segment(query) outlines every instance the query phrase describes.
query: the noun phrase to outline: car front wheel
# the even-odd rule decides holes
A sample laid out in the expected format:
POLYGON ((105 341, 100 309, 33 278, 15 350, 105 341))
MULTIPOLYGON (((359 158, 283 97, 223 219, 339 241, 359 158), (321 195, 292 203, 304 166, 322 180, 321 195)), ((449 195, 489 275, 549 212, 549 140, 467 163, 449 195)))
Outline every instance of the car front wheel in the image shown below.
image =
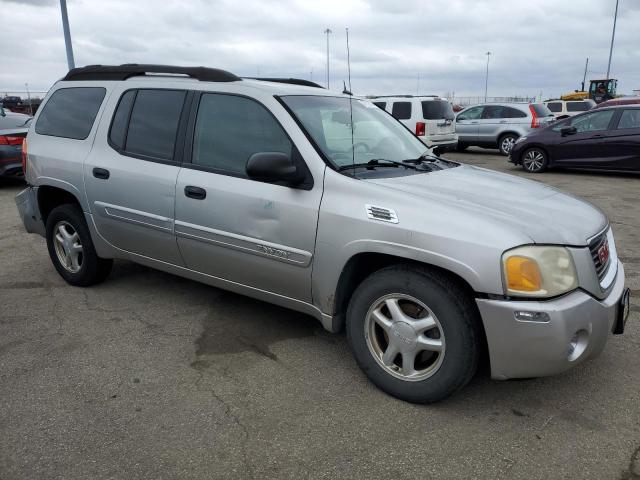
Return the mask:
POLYGON ((546 170, 548 163, 548 158, 546 152, 541 149, 536 147, 537 148, 531 148, 525 151, 522 157, 522 163, 523 169, 529 172, 534 173, 540 173, 546 170))
POLYGON ((507 134, 500 138, 499 145, 499 149, 502 155, 507 156, 509 155, 515 143, 518 138, 515 134, 507 134))
POLYGON ((476 371, 480 352, 478 328, 479 323, 475 306, 460 285, 445 275, 425 269, 402 266, 393 266, 381 270, 368 277, 354 292, 347 311, 347 337, 358 364, 372 382, 384 391, 398 398, 415 403, 427 403, 439 401, 466 385, 476 371))

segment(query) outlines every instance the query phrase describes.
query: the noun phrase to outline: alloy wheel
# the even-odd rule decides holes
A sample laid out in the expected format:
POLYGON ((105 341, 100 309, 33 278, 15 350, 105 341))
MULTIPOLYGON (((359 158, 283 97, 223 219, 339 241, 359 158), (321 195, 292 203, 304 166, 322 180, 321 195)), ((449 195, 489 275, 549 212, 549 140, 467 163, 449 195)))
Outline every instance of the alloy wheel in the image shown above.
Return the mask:
POLYGON ((441 324, 435 315, 424 303, 412 296, 401 294, 391 294, 384 296, 373 302, 367 314, 364 325, 366 342, 370 352, 381 367, 388 373, 397 378, 407 381, 419 381, 429 377, 436 373, 442 364, 445 353, 445 339, 441 324))
POLYGON ((529 150, 525 155, 523 159, 523 165, 526 170, 532 172, 537 172, 541 170, 544 166, 545 162, 545 158, 543 153, 538 150, 529 150))
POLYGON ((69 222, 61 221, 55 225, 53 238, 55 253, 60 263, 65 269, 71 273, 78 273, 82 267, 83 257, 83 247, 79 236, 77 232, 69 222))
POLYGON ((508 155, 516 141, 515 137, 511 136, 507 136, 502 140, 501 144, 501 148, 504 153, 508 155))

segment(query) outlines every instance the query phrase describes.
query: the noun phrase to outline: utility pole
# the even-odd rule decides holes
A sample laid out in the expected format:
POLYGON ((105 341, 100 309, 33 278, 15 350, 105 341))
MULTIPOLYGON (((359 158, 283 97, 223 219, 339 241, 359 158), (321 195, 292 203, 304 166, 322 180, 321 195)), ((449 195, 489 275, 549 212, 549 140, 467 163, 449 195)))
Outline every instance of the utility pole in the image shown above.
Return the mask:
POLYGON ((75 64, 71 39, 68 19, 66 3, 66 0, 60 0, 61 13, 62 19, 63 29, 65 41, 66 53, 68 65, 69 70, 75 68, 75 64))
POLYGON ((607 70, 606 79, 609 79, 611 62, 612 57, 612 53, 614 42, 616 26, 618 7, 619 0, 616 0, 616 4, 614 18, 612 36, 609 57, 607 70))
POLYGON ((585 91, 586 76, 588 67, 589 59, 588 57, 586 60, 584 74, 583 78, 581 91, 585 91))
POLYGON ((29 90, 28 83, 25 83, 25 86, 28 99, 29 105, 30 116, 34 116, 33 115, 32 103, 29 90))
POLYGON ((323 31, 326 35, 326 74, 327 78, 326 81, 327 85, 327 89, 329 89, 330 83, 330 77, 329 56, 329 35, 333 32, 328 28, 323 31))
POLYGON ((491 53, 489 50, 487 53, 486 51, 487 59, 486 69, 485 84, 485 88, 484 99, 485 103, 487 101, 488 81, 489 65, 489 61, 491 53))

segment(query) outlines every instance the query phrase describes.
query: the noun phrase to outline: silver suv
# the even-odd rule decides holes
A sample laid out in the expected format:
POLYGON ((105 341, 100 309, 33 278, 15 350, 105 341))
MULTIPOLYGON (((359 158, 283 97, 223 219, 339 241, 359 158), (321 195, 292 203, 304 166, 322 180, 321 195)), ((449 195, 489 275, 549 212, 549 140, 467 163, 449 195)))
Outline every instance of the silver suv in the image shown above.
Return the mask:
POLYGON ((71 70, 47 95, 28 134, 27 187, 15 200, 27 231, 45 235, 51 262, 68 284, 87 287, 108 277, 114 258, 125 259, 280 305, 314 316, 332 333, 345 328, 355 359, 372 382, 390 394, 412 402, 435 402, 460 389, 471 379, 482 356, 488 356, 492 378, 537 377, 561 372, 601 353, 610 333, 622 333, 628 310, 628 292, 609 223, 603 213, 583 201, 538 183, 434 157, 410 131, 373 104, 320 88, 242 78, 221 70, 147 65, 93 66, 71 70))
POLYGON ((546 126, 555 120, 553 113, 542 103, 531 104, 525 103, 492 103, 469 107, 459 112, 456 118, 456 130, 458 134, 458 151, 462 151, 471 146, 477 146, 487 148, 498 148, 503 155, 508 156, 515 141, 520 137, 525 135, 533 129, 546 126))

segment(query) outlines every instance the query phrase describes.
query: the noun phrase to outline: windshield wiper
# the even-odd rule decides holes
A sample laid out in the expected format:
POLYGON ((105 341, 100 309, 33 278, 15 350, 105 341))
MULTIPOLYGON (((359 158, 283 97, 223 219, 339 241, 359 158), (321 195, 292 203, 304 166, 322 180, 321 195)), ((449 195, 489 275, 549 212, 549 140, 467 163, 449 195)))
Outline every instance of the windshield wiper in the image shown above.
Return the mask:
POLYGON ((416 165, 408 164, 403 162, 386 159, 372 159, 365 163, 357 163, 340 166, 337 171, 342 171, 351 169, 362 168, 368 168, 372 169, 378 167, 392 167, 394 168, 401 167, 413 169, 417 169, 416 165), (380 163, 385 162, 387 163, 380 163))

